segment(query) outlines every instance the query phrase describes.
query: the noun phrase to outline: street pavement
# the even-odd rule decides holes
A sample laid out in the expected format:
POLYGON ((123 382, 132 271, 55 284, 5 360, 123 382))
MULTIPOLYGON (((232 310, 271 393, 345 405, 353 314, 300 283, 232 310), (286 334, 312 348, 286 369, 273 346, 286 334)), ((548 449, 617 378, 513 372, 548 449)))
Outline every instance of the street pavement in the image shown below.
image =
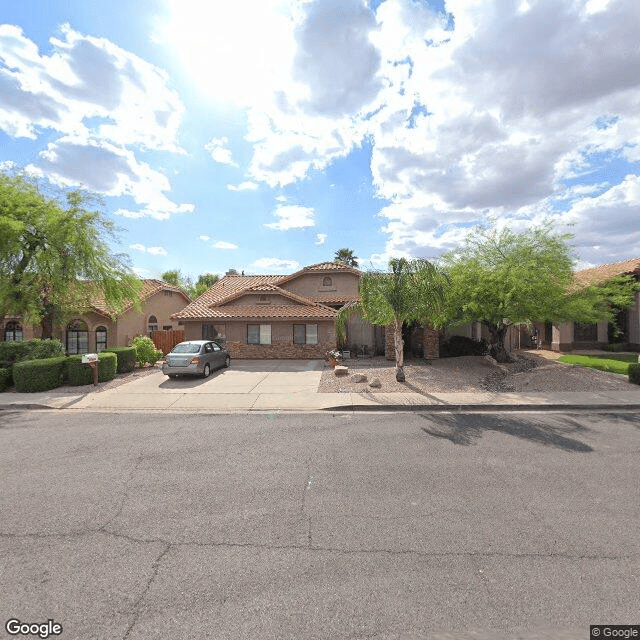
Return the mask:
POLYGON ((640 605, 639 475, 640 417, 635 413, 457 413, 356 414, 348 412, 217 415, 164 412, 132 413, 72 411, 26 411, 7 407, 0 414, 0 555, 3 559, 0 600, 4 617, 33 623, 52 619, 63 625, 62 640, 236 639, 283 640, 402 640, 587 639, 590 624, 637 624, 640 605))
POLYGON ((36 393, 0 392, 0 410, 14 407, 31 408, 49 408, 88 411, 161 411, 220 413, 277 411, 299 412, 337 410, 350 411, 437 411, 527 410, 640 410, 640 386, 629 384, 625 391, 534 393, 497 393, 487 392, 465 393, 375 393, 365 390, 360 393, 317 393, 324 363, 318 360, 285 361, 281 360, 265 361, 233 360, 231 368, 215 372, 208 378, 185 378, 171 379, 159 372, 143 376, 116 388, 103 390, 87 386, 75 388, 71 387, 36 393))

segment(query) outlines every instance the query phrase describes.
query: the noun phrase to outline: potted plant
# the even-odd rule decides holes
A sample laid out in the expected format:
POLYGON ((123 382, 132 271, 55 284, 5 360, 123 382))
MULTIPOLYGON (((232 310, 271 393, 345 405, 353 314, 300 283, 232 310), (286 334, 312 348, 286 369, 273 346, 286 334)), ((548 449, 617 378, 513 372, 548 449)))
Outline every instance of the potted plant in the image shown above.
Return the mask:
POLYGON ((340 362, 340 358, 341 356, 340 352, 336 349, 326 352, 326 358, 329 364, 333 367, 337 366, 340 362))

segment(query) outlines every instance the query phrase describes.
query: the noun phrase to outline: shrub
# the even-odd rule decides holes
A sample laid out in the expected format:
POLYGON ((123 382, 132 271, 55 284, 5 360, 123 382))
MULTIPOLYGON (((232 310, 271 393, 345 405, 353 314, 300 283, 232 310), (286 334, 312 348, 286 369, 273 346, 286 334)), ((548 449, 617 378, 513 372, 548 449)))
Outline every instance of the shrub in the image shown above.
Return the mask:
POLYGON ((640 384, 640 363, 633 363, 629 365, 628 374, 629 382, 635 384, 640 384))
POLYGON ((36 339, 17 342, 0 342, 0 362, 10 363, 31 360, 44 359, 65 356, 65 351, 64 346, 60 340, 54 339, 36 339))
POLYGON ((157 361, 163 357, 162 351, 156 350, 155 346, 151 338, 144 336, 138 336, 131 342, 136 351, 136 359, 139 365, 143 366, 147 363, 154 365, 157 361))
POLYGON ((612 344, 608 344, 604 345, 603 349, 610 352, 620 352, 629 351, 629 345, 625 343, 614 343, 612 344))
POLYGON ((440 357, 478 356, 487 354, 488 350, 488 346, 487 339, 483 338, 479 341, 463 336, 453 336, 440 344, 440 357))
MULTIPOLYGON (((82 363, 82 355, 75 355, 67 358, 67 375, 70 385, 75 386, 87 385, 93 383, 93 372, 91 367, 87 363, 82 363)), ((114 379, 117 365, 117 358, 116 354, 102 351, 99 355, 98 372, 98 382, 104 382, 114 379)))
POLYGON ((132 346, 127 347, 113 347, 105 349, 100 353, 114 353, 117 357, 117 373, 127 373, 133 371, 136 361, 136 348, 132 346))
POLYGON ((67 360, 66 356, 58 357, 23 361, 15 363, 13 367, 13 377, 15 385, 17 391, 24 392, 32 392, 48 390, 58 387, 61 383, 67 360))
POLYGON ((4 390, 12 385, 12 371, 10 367, 0 367, 0 391, 4 390))

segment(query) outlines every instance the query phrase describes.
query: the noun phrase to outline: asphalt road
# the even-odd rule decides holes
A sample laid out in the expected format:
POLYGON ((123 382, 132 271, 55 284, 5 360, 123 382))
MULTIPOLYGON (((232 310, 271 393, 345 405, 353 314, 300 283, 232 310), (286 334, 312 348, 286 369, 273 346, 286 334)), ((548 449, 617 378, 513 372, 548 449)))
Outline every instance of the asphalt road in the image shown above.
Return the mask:
POLYGON ((640 414, 603 415, 521 414, 229 415, 114 414, 0 411, 1 638, 10 637, 3 624, 12 617, 29 624, 52 619, 63 626, 61 640, 114 639, 339 639, 589 638, 589 624, 640 624, 640 414))

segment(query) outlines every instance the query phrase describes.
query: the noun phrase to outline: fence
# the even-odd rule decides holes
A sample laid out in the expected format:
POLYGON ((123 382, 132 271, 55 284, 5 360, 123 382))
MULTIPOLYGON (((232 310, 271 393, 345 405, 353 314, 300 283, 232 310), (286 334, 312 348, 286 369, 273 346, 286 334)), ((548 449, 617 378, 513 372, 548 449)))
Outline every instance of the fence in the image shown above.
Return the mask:
POLYGON ((185 340, 185 331, 181 329, 179 330, 169 330, 155 331, 150 334, 150 336, 156 348, 157 349, 162 351, 165 356, 175 345, 185 340))

